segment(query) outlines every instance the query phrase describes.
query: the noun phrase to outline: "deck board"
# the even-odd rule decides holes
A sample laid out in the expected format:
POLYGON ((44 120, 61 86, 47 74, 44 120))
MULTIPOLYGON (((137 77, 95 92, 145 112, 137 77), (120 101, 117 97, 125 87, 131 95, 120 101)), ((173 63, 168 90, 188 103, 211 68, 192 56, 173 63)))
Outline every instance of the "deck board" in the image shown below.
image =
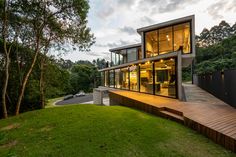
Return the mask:
MULTIPOLYGON (((146 94, 135 92, 119 90, 110 91, 109 95, 111 100, 116 102, 118 105, 122 105, 135 108, 141 110, 157 115, 158 115, 161 110, 168 108, 174 111, 179 112, 183 115, 184 124, 189 127, 203 134, 217 143, 220 144, 226 148, 236 152, 236 109, 219 100, 208 94, 204 94, 204 92, 198 89, 202 94, 200 95, 207 97, 200 100, 202 102, 194 101, 193 95, 190 102, 183 102, 176 99, 168 98, 146 94), (207 96, 209 96, 211 100, 208 100, 207 96), (202 101, 202 100, 206 99, 208 101, 202 101)), ((195 94, 198 92, 194 92, 195 94)))

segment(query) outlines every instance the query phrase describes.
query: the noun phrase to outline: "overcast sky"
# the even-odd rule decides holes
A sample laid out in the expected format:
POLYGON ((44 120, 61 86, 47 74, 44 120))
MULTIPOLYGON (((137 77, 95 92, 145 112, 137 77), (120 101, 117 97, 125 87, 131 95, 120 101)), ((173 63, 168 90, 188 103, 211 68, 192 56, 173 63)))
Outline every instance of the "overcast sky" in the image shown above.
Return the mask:
POLYGON ((123 45, 139 43, 141 39, 139 34, 137 34, 136 29, 142 27, 186 16, 194 14, 195 18, 196 34, 198 34, 205 28, 210 28, 215 25, 219 24, 220 20, 225 20, 231 25, 236 22, 236 0, 90 0, 90 8, 88 16, 88 26, 90 27, 96 38, 96 43, 91 48, 91 52, 82 52, 74 51, 62 56, 62 58, 74 61, 81 60, 91 60, 98 58, 103 58, 108 59, 109 49, 123 45))

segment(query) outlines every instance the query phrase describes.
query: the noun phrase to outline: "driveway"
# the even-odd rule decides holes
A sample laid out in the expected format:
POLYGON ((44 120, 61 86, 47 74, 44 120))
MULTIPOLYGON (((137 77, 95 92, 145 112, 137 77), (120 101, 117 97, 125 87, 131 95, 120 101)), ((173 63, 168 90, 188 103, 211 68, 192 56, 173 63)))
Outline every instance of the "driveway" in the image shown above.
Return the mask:
POLYGON ((93 101, 93 94, 91 93, 89 93, 84 96, 72 98, 70 99, 57 102, 56 105, 62 105, 73 104, 77 104, 86 102, 93 101))

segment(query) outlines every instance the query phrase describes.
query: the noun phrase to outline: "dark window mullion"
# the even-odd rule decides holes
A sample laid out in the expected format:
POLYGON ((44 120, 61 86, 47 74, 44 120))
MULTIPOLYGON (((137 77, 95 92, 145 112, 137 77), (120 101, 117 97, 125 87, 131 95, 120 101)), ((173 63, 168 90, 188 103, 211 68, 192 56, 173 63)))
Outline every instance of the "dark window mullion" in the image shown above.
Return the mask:
POLYGON ((156 95, 155 94, 155 62, 152 63, 152 67, 153 81, 153 90, 152 94, 156 95))
POLYGON ((172 26, 172 51, 174 51, 174 26, 172 26))

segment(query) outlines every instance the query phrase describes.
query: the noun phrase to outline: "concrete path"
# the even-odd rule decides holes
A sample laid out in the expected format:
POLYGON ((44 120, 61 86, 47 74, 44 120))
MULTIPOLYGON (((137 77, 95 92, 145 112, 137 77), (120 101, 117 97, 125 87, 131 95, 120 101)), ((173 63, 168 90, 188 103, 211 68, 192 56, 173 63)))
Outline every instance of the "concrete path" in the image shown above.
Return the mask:
POLYGON ((209 104, 219 104, 226 105, 226 103, 219 99, 214 96, 206 91, 197 86, 193 84, 187 83, 183 83, 183 87, 185 92, 186 100, 188 102, 208 103, 209 104))

